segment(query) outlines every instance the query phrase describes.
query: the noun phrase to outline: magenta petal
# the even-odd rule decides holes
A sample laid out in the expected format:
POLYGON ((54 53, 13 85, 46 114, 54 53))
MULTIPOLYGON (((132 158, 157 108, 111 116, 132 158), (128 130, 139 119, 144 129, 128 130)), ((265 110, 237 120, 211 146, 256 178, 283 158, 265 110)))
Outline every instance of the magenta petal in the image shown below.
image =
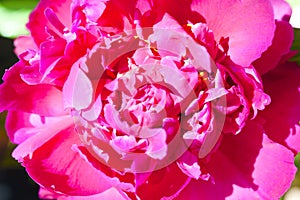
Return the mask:
POLYGON ((41 51, 40 70, 41 73, 47 75, 53 69, 55 65, 62 56, 64 53, 65 48, 66 44, 65 40, 59 39, 61 40, 48 41, 44 42, 40 45, 41 51))
POLYGON ((39 114, 45 116, 53 116, 60 115, 64 114, 64 111, 62 101, 62 92, 54 86, 50 85, 43 84, 37 85, 28 85, 21 80, 20 75, 20 71, 23 67, 22 61, 20 61, 6 72, 3 78, 4 82, 0 87, 0 111, 7 110, 17 110, 25 112, 39 114))
POLYGON ((261 197, 266 199, 269 198, 279 199, 287 190, 289 188, 297 170, 294 164, 294 157, 291 151, 277 143, 275 143, 266 137, 264 137, 263 143, 264 141, 263 147, 260 151, 254 166, 255 170, 254 169, 253 177, 255 181, 255 184, 259 185, 258 193, 261 197), (276 165, 272 164, 276 162, 276 165))
POLYGON ((188 186, 180 195, 180 199, 190 200, 199 198, 204 199, 243 199, 247 196, 247 199, 279 199, 289 187, 295 175, 296 168, 293 163, 294 159, 293 153, 285 147, 279 144, 273 142, 264 134, 260 126, 250 121, 239 135, 225 135, 217 152, 213 154, 210 161, 206 166, 211 173, 214 183, 210 182, 192 180, 188 186))
POLYGON ((40 199, 57 199, 62 196, 58 194, 47 190, 41 187, 39 190, 38 195, 40 199))
POLYGON ((35 9, 30 15, 29 20, 29 24, 28 22, 27 27, 30 31, 33 38, 35 42, 38 46, 44 41, 46 41, 49 36, 45 28, 46 27, 56 30, 56 28, 49 22, 44 13, 47 8, 51 8, 54 12, 63 25, 67 27, 71 27, 71 10, 70 6, 72 1, 70 0, 41 0, 38 5, 35 9))
POLYGON ((60 200, 102 200, 100 199, 107 200, 105 199, 114 200, 130 200, 130 199, 124 192, 118 191, 118 190, 114 188, 110 188, 101 193, 93 195, 87 196, 77 196, 61 197, 57 199, 60 200))
POLYGON ((115 188, 112 188, 108 189, 101 193, 93 195, 87 196, 69 196, 63 195, 49 191, 43 188, 40 188, 39 193, 39 198, 44 199, 48 199, 67 200, 97 200, 101 199, 118 200, 129 200, 129 199, 125 193, 121 191, 119 191, 115 188))
MULTIPOLYGON (((10 141, 14 142, 12 143, 17 143, 15 137, 15 133, 18 129, 26 127, 29 128, 29 127, 33 127, 29 121, 30 114, 17 111, 9 111, 6 118, 6 122, 5 126, 7 134, 9 137, 10 141)), ((32 136, 28 134, 27 136, 29 137, 32 136)))
POLYGON ((264 52, 260 58, 253 63, 254 66, 258 73, 262 75, 266 73, 270 70, 274 68, 279 64, 282 59, 284 55, 288 54, 293 41, 294 35, 292 26, 287 22, 283 21, 276 21, 276 29, 272 45, 268 48, 266 52, 264 52))
POLYGON ((195 0, 192 6, 193 10, 200 13, 206 20, 208 26, 213 32, 217 42, 223 37, 229 37, 229 54, 232 60, 238 64, 244 66, 248 66, 256 59, 260 57, 262 53, 270 46, 273 38, 275 27, 274 21, 273 8, 269 1, 253 0, 244 0, 246 1, 232 0, 225 1, 219 0, 211 0, 197 1, 195 0))
POLYGON ((294 150, 295 153, 300 151, 300 126, 299 122, 300 118, 300 69, 298 65, 294 63, 285 63, 285 64, 277 68, 263 76, 263 80, 265 87, 266 92, 270 95, 272 100, 271 103, 261 114, 265 121, 264 128, 269 137, 273 140, 294 150))
POLYGON ((117 178, 110 178, 100 171, 95 168, 78 152, 72 150, 73 145, 80 144, 81 142, 77 134, 74 130, 73 125, 63 129, 55 134, 49 135, 51 133, 45 133, 41 134, 36 137, 34 136, 17 147, 13 154, 14 157, 23 162, 23 164, 31 178, 48 190, 51 191, 61 193, 68 195, 93 195, 102 192, 119 183, 117 178), (66 154, 62 154, 62 152, 69 152, 66 154))
POLYGON ((174 162, 166 167, 152 172, 148 179, 145 183, 140 185, 137 189, 137 193, 140 198, 140 199, 144 200, 163 199, 173 199, 171 198, 167 198, 173 196, 177 196, 178 194, 186 185, 189 182, 190 178, 185 175, 178 167, 178 165, 174 162))
POLYGON ((12 154, 13 157, 20 162, 24 160, 22 159, 27 156, 32 157, 33 152, 34 152, 45 143, 55 136, 59 131, 68 127, 73 123, 73 119, 68 117, 64 119, 60 120, 60 122, 56 124, 56 126, 51 125, 46 128, 42 131, 39 131, 39 133, 32 136, 30 139, 23 142, 19 145, 17 147, 12 154))

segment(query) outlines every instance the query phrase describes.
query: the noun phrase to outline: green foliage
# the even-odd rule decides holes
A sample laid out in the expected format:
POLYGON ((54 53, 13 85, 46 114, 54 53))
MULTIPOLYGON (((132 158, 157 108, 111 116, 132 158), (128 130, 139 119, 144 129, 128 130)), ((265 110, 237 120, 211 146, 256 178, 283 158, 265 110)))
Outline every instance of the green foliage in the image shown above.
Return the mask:
POLYGON ((300 153, 298 153, 298 154, 295 158, 295 164, 298 169, 296 176, 294 180, 293 185, 294 186, 300 187, 300 153))
MULTIPOLYGON (((0 113, 0 170, 3 169, 9 169, 16 168, 20 168, 20 164, 10 156, 13 150, 15 147, 16 146, 9 142, 4 126, 6 115, 5 111, 4 113, 0 113)), ((1 194, 0 196, 1 198, 1 194)))
POLYGON ((36 5, 38 1, 39 0, 0 0, 0 35, 4 37, 13 38, 14 38, 20 35, 25 35, 29 33, 26 29, 25 24, 27 23, 29 14, 36 5))
POLYGON ((294 28, 294 39, 292 47, 292 50, 298 51, 296 55, 290 60, 292 61, 296 61, 300 66, 300 29, 294 28))
POLYGON ((286 0, 291 6, 293 8, 300 5, 300 1, 298 0, 286 0))

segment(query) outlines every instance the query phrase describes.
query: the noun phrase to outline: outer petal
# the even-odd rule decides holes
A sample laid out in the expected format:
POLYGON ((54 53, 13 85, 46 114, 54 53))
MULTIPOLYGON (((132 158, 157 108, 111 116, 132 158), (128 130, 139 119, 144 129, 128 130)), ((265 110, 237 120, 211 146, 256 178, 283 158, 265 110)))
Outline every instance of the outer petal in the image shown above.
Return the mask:
POLYGON ((38 46, 49 37, 48 33, 46 31, 46 27, 54 28, 55 29, 49 22, 44 13, 46 9, 47 8, 51 8, 57 16, 60 21, 67 27, 71 27, 71 10, 70 6, 72 1, 70 0, 41 0, 38 5, 32 13, 30 14, 29 18, 29 22, 26 27, 30 30, 31 34, 34 39, 35 42, 38 46))
POLYGON ((56 199, 61 196, 61 195, 47 190, 41 187, 39 190, 38 195, 40 199, 56 199))
POLYGON ((72 149, 74 145, 82 143, 81 142, 72 125, 72 119, 69 119, 64 125, 60 124, 57 124, 56 129, 60 128, 63 129, 59 131, 51 130, 56 128, 55 127, 35 135, 18 146, 13 153, 13 157, 23 162, 23 164, 31 178, 48 190, 54 192, 73 196, 82 195, 93 195, 104 191, 114 186, 118 186, 119 182, 118 178, 111 178, 105 175, 105 170, 98 168, 94 168, 85 158, 81 156, 79 152, 72 149), (65 154, 61 152, 68 152, 65 154))
POLYGON ((229 54, 232 60, 238 64, 244 66, 248 66, 256 59, 260 57, 262 53, 270 46, 273 38, 275 28, 273 11, 273 7, 269 1, 261 0, 230 0, 226 1, 220 0, 202 0, 204 1, 194 0, 192 5, 192 9, 204 16, 209 27, 213 32, 217 41, 222 37, 229 37, 229 54))
POLYGON ((23 67, 22 61, 20 61, 6 72, 3 78, 4 82, 0 87, 0 111, 7 110, 17 110, 30 113, 34 113, 46 116, 62 115, 64 112, 62 98, 62 92, 55 87, 51 85, 42 84, 38 85, 28 85, 21 80, 20 76, 20 72, 23 67))
MULTIPOLYGON (((17 111, 9 111, 6 118, 6 122, 5 127, 7 134, 9 137, 10 141, 17 143, 16 141, 15 134, 16 131, 22 128, 29 128, 33 127, 30 122, 29 119, 30 115, 31 114, 17 111)), ((30 137, 31 135, 32 134, 28 134, 24 137, 30 137)))
MULTIPOLYGON (((57 127, 57 125, 63 126, 65 124, 64 121, 67 117, 68 119, 70 117, 68 116, 48 117, 42 116, 36 114, 32 114, 18 111, 10 110, 7 115, 5 127, 7 131, 7 133, 10 139, 13 143, 19 144, 25 141, 29 138, 36 134, 38 134, 43 131, 53 126, 54 127, 60 128, 62 127, 57 127)), ((51 128, 51 130, 57 130, 52 128, 51 128)))
POLYGON ((265 85, 265 91, 270 95, 272 100, 271 103, 261 114, 265 121, 264 128, 271 139, 290 148, 294 150, 295 153, 300 151, 300 107, 300 67, 295 63, 285 63, 285 64, 268 73, 267 75, 263 76, 263 81, 265 85))
POLYGON ((276 29, 272 44, 267 50, 267 51, 263 53, 261 57, 253 63, 254 66, 260 75, 264 74, 278 65, 282 59, 284 55, 288 54, 293 41, 294 35, 292 26, 287 22, 283 21, 276 21, 276 29))
POLYGON ((47 190, 43 188, 40 188, 39 193, 39 197, 42 199, 49 199, 68 200, 101 200, 99 199, 107 200, 105 199, 114 200, 129 200, 129 199, 125 193, 117 190, 116 188, 111 188, 101 193, 93 195, 87 196, 68 196, 55 193, 47 190))
POLYGON ((280 144, 274 143, 263 133, 261 127, 255 124, 255 122, 249 122, 243 131, 238 136, 230 135, 224 136, 220 148, 211 158, 210 162, 208 163, 207 168, 212 170, 211 174, 215 183, 192 180, 188 187, 180 194, 179 199, 214 199, 218 200, 225 199, 244 199, 245 195, 249 199, 279 199, 282 194, 288 189, 296 171, 296 169, 293 163, 294 158, 292 152, 280 144))
POLYGON ((116 189, 115 188, 111 188, 101 193, 95 195, 87 196, 75 196, 63 197, 59 197, 58 200, 98 200, 103 199, 103 200, 107 199, 112 200, 129 200, 129 199, 126 194, 122 193, 116 189))

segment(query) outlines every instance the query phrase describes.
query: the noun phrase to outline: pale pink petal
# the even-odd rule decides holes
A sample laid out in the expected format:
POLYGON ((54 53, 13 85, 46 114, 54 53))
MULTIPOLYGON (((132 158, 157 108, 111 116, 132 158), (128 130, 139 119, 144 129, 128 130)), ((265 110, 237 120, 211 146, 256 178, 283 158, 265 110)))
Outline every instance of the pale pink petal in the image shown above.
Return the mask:
POLYGON ((292 10, 290 6, 286 1, 282 0, 271 0, 273 7, 274 11, 274 15, 275 19, 279 20, 283 20, 288 21, 290 19, 292 12, 292 10))
POLYGON ((271 96, 271 103, 260 115, 265 120, 264 128, 269 137, 273 140, 294 150, 295 153, 300 151, 300 107, 300 67, 295 63, 286 63, 263 76, 263 80, 265 87, 266 92, 271 96))
POLYGON ((275 28, 273 8, 269 1, 255 0, 246 0, 242 1, 236 0, 230 0, 226 1, 220 0, 204 0, 202 1, 194 0, 192 4, 192 10, 200 13, 205 19, 209 27, 213 32, 217 42, 223 37, 229 37, 229 54, 232 60, 238 64, 244 66, 248 66, 255 60, 260 57, 262 53, 270 46, 273 38, 275 28))
POLYGON ((199 180, 192 180, 188 186, 180 195, 178 199, 190 200, 203 199, 242 199, 246 197, 249 199, 279 199, 289 187, 295 175, 296 168, 293 163, 294 159, 293 153, 285 147, 279 144, 272 142, 263 132, 260 126, 254 122, 249 122, 239 135, 225 135, 219 148, 216 153, 211 156, 211 159, 206 166, 211 173, 214 182, 210 182, 199 180))
POLYGON ((38 48, 35 43, 32 37, 30 36, 19 36, 18 38, 14 40, 14 46, 16 47, 14 51, 17 55, 19 55, 24 52, 28 50, 29 49, 33 50, 37 50, 38 48))
MULTIPOLYGON (((211 152, 218 142, 221 136, 223 125, 224 127, 224 121, 225 116, 223 115, 218 116, 217 113, 210 113, 215 116, 211 116, 211 121, 209 126, 205 132, 205 135, 203 139, 203 142, 199 151, 199 158, 203 158, 209 154, 211 152)), ((215 112, 209 109, 210 110, 207 112, 215 112)))
POLYGON ((74 108, 78 110, 87 108, 91 104, 93 97, 93 87, 91 81, 88 77, 86 73, 75 64, 72 68, 68 78, 65 83, 63 87, 63 91, 64 103, 65 108, 74 108))
POLYGON ((131 136, 126 135, 122 136, 117 136, 113 138, 110 142, 110 145, 120 154, 128 153, 130 150, 130 149, 134 148, 137 144, 137 142, 134 136, 131 136))
POLYGON ((72 2, 72 9, 73 11, 76 7, 77 6, 81 6, 87 18, 93 22, 96 22, 98 19, 102 14, 106 7, 106 5, 105 3, 109 0, 83 0, 85 1, 80 0, 76 0, 72 2))
POLYGON ((126 121, 122 121, 121 122, 120 117, 118 112, 112 105, 108 104, 104 107, 104 116, 106 120, 112 128, 116 129, 117 130, 121 131, 125 133, 129 133, 129 126, 127 122, 126 121))
POLYGON ((171 55, 178 56, 184 56, 186 53, 185 42, 185 38, 186 34, 182 28, 178 23, 177 21, 167 14, 165 14, 162 20, 158 23, 153 26, 154 32, 155 33, 148 38, 152 42, 156 42, 158 51, 162 57, 165 56, 171 55))
POLYGON ((202 174, 200 166, 197 162, 198 160, 197 155, 194 155, 188 151, 186 151, 180 158, 177 162, 178 167, 180 168, 183 173, 192 178, 198 180, 202 174))
POLYGON ((206 92, 208 95, 205 100, 205 103, 215 100, 222 97, 223 96, 229 93, 228 92, 225 88, 210 88, 210 90, 209 88, 207 92, 206 92))
POLYGON ((83 117, 88 120, 91 121, 96 120, 99 116, 101 112, 102 108, 102 102, 100 94, 95 101, 96 102, 93 102, 92 106, 85 111, 82 112, 82 117, 83 117))
POLYGON ((205 48, 197 43, 194 39, 187 35, 187 34, 179 24, 172 17, 167 14, 165 14, 162 20, 158 23, 154 25, 154 34, 149 37, 151 42, 156 42, 158 50, 161 56, 166 56, 173 55, 180 58, 182 56, 187 56, 191 58, 191 62, 197 69, 202 70, 206 70, 210 73, 214 65, 214 64, 210 56, 205 48), (187 54, 190 53, 191 55, 187 54), (165 30, 168 29, 168 31, 165 30))
POLYGON ((159 159, 162 160, 167 154, 166 134, 167 133, 163 130, 165 129, 160 129, 160 132, 156 135, 149 138, 148 137, 149 145, 149 146, 146 152, 146 154, 155 159, 159 159))
POLYGON ((151 2, 147 0, 137 0, 136 6, 139 10, 141 13, 142 14, 143 14, 148 11, 150 11, 152 6, 151 7, 151 2))

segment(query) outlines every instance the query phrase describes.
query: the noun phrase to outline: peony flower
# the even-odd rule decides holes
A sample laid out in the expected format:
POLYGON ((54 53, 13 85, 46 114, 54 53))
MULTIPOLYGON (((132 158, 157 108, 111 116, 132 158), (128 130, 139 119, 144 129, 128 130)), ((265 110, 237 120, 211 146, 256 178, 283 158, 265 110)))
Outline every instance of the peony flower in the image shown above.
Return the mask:
POLYGON ((288 4, 280 0, 261 1, 257 0, 237 1, 232 0, 220 1, 158 1, 134 0, 125 2, 112 0, 72 0, 55 1, 41 0, 30 16, 27 26, 31 36, 20 36, 15 42, 17 54, 20 60, 6 72, 3 78, 4 82, 0 87, 0 111, 8 110, 6 128, 11 141, 18 144, 12 155, 24 166, 32 179, 40 185, 39 197, 46 199, 255 199, 278 199, 288 189, 296 171, 293 161, 295 155, 299 150, 299 79, 299 66, 285 61, 294 54, 289 50, 293 39, 292 28, 288 21, 292 11, 288 4), (282 107, 282 101, 288 103, 282 107))

